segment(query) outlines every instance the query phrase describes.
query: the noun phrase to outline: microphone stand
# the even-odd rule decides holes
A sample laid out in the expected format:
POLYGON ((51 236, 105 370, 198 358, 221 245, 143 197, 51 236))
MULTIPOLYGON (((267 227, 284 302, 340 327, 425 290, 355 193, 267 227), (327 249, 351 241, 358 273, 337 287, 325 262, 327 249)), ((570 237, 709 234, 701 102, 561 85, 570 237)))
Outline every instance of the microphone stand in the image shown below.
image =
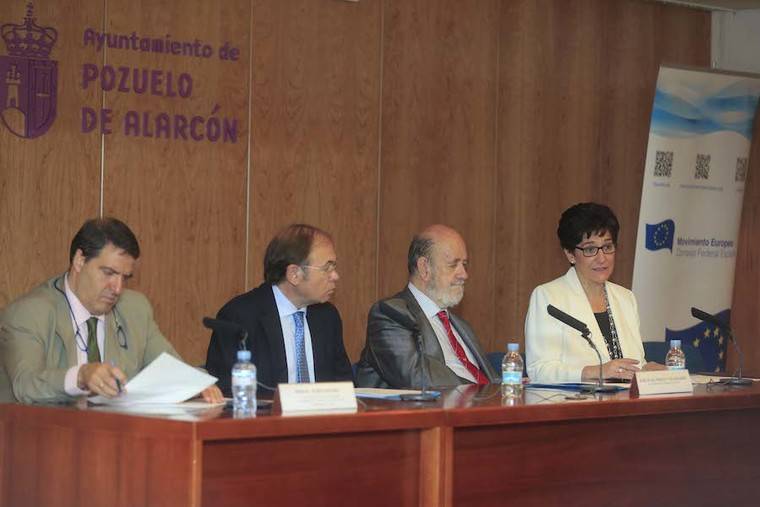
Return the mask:
POLYGON ((590 338, 590 331, 587 326, 581 334, 581 335, 596 353, 599 361, 599 369, 598 382, 596 386, 588 388, 587 392, 600 393, 612 393, 617 392, 617 387, 607 385, 606 387, 603 382, 603 362, 598 349, 590 338))
POLYGON ((739 366, 736 375, 728 379, 724 379, 721 383, 731 386, 748 386, 753 384, 753 381, 742 377, 743 363, 743 354, 730 328, 724 326, 724 329, 727 333, 731 342, 732 342, 737 351, 739 366))
POLYGON ((436 400, 440 394, 436 392, 431 392, 426 390, 426 379, 424 358, 422 352, 422 342, 421 333, 417 327, 415 326, 413 333, 415 337, 415 343, 421 364, 421 372, 422 376, 421 383, 421 392, 414 394, 401 394, 399 398, 403 401, 424 402, 431 402, 436 400))
POLYGON ((737 351, 739 362, 739 366, 737 371, 738 375, 735 375, 731 378, 722 380, 720 383, 732 386, 747 386, 752 385, 753 381, 749 379, 742 378, 743 362, 743 354, 732 332, 729 324, 722 321, 713 315, 692 306, 691 311, 692 316, 708 324, 715 325, 726 333, 733 344, 737 351))

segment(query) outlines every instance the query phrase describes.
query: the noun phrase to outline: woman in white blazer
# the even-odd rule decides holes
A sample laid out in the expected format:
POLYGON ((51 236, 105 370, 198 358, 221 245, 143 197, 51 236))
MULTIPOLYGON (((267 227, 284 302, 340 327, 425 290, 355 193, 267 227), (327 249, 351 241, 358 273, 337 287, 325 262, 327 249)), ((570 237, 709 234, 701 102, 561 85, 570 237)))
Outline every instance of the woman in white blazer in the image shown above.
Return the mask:
POLYGON ((560 219, 557 233, 564 253, 571 266, 565 275, 535 288, 531 297, 525 325, 527 372, 533 382, 546 383, 597 381, 599 374, 598 356, 576 330, 547 314, 547 305, 552 305, 586 324, 591 332, 591 338, 602 356, 602 375, 605 379, 616 378, 629 379, 640 369, 663 369, 662 365, 646 362, 639 327, 639 319, 636 299, 632 291, 608 281, 614 269, 619 223, 609 207, 594 203, 580 203, 564 211, 560 219))

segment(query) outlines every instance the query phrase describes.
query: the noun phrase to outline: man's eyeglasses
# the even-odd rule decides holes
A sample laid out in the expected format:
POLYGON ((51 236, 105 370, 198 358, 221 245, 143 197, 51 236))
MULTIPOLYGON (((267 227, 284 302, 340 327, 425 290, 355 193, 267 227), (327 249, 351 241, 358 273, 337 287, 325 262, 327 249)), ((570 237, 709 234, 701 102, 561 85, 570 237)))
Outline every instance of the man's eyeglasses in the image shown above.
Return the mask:
POLYGON ((321 266, 306 265, 306 264, 300 266, 303 268, 318 270, 329 275, 337 270, 337 262, 333 261, 329 261, 321 266))
POLYGON ((576 246, 575 249, 582 251, 584 257, 595 257, 600 250, 605 254, 610 254, 615 253, 616 249, 616 245, 613 243, 607 243, 600 247, 591 245, 583 247, 576 246))

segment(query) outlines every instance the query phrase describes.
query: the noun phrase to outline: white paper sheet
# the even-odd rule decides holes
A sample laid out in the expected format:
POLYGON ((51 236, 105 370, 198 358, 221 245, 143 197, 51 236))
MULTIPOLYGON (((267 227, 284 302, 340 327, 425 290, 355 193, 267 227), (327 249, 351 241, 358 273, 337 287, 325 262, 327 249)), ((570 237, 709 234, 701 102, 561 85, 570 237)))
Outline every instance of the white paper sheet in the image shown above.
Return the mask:
POLYGON ((118 413, 148 417, 155 417, 166 419, 189 421, 197 421, 211 419, 219 417, 223 411, 225 403, 208 403, 201 401, 189 401, 183 403, 171 404, 119 404, 101 405, 90 407, 91 410, 113 413, 118 413))
POLYGON ((182 402, 196 395, 217 381, 217 378, 212 376, 181 361, 166 353, 161 355, 129 381, 124 387, 124 392, 116 398, 97 396, 89 399, 90 403, 112 405, 135 404, 169 404, 182 402))

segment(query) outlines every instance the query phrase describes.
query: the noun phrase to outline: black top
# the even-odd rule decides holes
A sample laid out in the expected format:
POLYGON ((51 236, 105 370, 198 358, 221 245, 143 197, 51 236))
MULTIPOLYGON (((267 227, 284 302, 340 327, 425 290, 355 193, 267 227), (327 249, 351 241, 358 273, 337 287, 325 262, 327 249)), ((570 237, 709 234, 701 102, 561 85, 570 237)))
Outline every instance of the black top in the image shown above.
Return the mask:
POLYGON ((611 359, 618 359, 622 357, 622 353, 618 355, 615 351, 620 349, 619 344, 615 344, 611 329, 609 316, 606 311, 604 312, 594 313, 595 317, 605 341, 611 359))

